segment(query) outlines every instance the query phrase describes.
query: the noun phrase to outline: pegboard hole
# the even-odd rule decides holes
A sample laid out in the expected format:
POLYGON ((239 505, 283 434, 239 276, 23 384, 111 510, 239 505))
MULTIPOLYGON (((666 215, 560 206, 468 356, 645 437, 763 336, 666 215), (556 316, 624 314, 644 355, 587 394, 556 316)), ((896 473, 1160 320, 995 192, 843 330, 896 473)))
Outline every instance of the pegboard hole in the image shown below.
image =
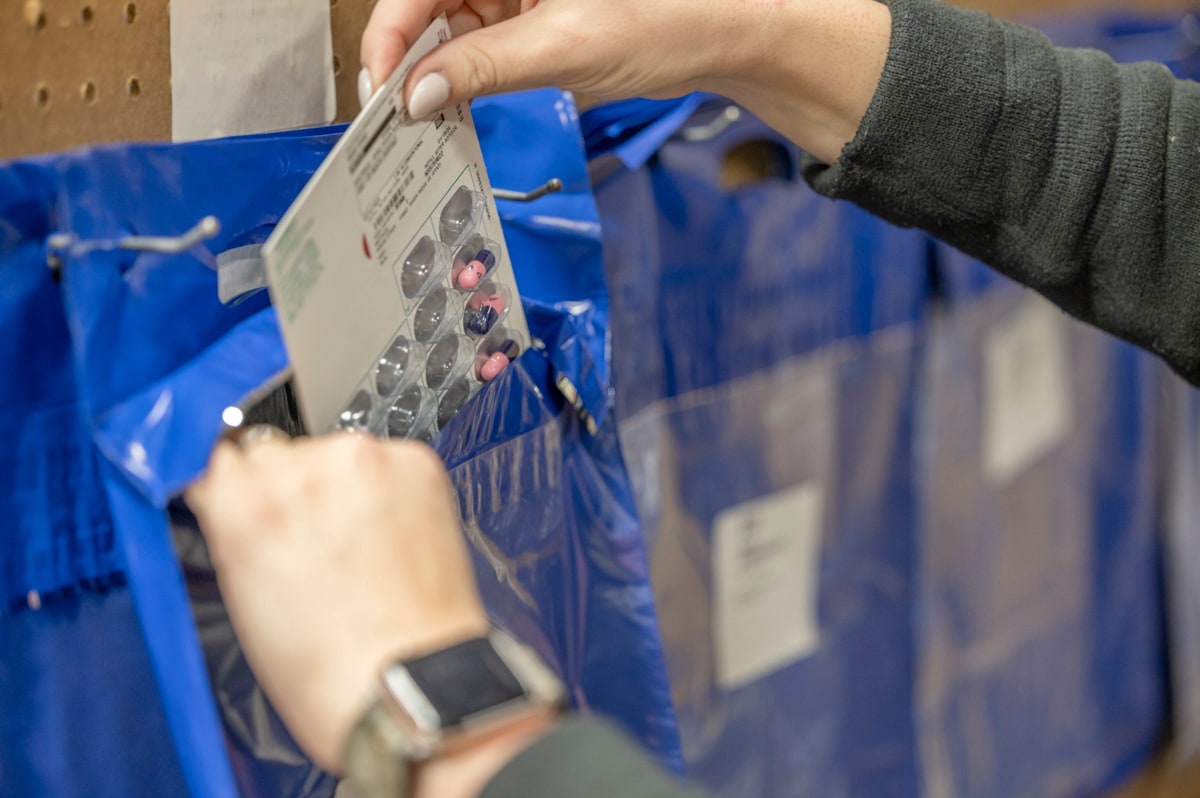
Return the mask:
POLYGON ((135 3, 127 3, 123 12, 123 18, 126 24, 132 24, 135 20, 137 16, 137 7, 135 3))
POLYGON ((94 12, 92 6, 86 5, 81 8, 80 15, 80 21, 82 25, 86 27, 92 24, 94 17, 94 12))
POLYGON ((134 76, 127 79, 125 88, 127 96, 132 99, 137 99, 140 95, 140 82, 137 77, 134 76))
POLYGON ((38 86, 35 90, 33 99, 36 107, 43 110, 49 107, 51 100, 49 88, 43 84, 38 86))
POLYGON ((41 31, 45 29, 47 25, 47 17, 44 10, 43 4, 38 0, 26 0, 23 7, 23 13, 25 21, 29 27, 36 31, 41 31))
POLYGON ((333 8, 337 6, 338 4, 338 0, 330 0, 330 7, 333 8))
POLYGON ((84 102, 89 104, 95 101, 96 97, 96 87, 94 83, 89 80, 81 85, 80 90, 80 97, 84 102))
POLYGON ((337 55, 333 55, 333 72, 335 76, 340 75, 341 73, 341 64, 340 60, 337 55))

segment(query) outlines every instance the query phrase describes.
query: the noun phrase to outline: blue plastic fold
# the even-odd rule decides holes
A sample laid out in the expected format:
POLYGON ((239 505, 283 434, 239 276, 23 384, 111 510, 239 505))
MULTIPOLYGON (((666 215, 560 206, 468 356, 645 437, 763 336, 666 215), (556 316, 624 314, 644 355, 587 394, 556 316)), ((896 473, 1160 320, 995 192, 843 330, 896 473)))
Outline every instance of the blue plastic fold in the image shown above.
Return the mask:
MULTIPOLYGON (((658 624, 643 539, 611 421, 593 436, 554 390, 554 368, 544 353, 532 352, 481 392, 478 399, 452 420, 436 443, 459 493, 464 525, 471 540, 486 605, 494 619, 536 648, 560 671, 576 705, 612 716, 669 766, 681 770, 678 738, 659 638, 646 632, 658 624)), ((580 334, 566 325, 564 336, 580 334)))
POLYGON ((51 158, 0 166, 0 333, 0 373, 0 427, 9 442, 0 458, 0 514, 4 519, 0 548, 0 794, 65 798, 145 797, 182 794, 186 789, 180 763, 168 734, 163 705, 155 690, 152 664, 143 642, 125 574, 126 563, 72 368, 71 343, 61 292, 47 264, 43 239, 58 226, 59 177, 51 158))
POLYGON ((640 169, 689 120, 706 99, 704 94, 690 94, 680 98, 669 100, 632 99, 593 107, 583 114, 582 121, 583 136, 589 157, 594 158, 607 153, 613 153, 627 169, 640 169))
POLYGON ((0 355, 7 377, 0 381, 0 429, 9 443, 0 456, 0 515, 6 519, 0 556, 0 610, 34 592, 56 592, 90 580, 102 580, 122 567, 85 427, 80 411, 63 300, 47 265, 43 243, 57 223, 58 177, 49 159, 0 167, 0 326, 0 355))

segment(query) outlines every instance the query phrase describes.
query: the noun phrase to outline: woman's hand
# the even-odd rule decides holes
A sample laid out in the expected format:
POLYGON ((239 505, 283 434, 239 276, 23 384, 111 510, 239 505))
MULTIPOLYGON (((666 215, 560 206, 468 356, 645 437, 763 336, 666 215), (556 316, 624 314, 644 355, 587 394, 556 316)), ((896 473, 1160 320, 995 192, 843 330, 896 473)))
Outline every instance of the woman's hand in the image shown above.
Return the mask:
POLYGON ((415 118, 424 118, 442 106, 489 93, 551 85, 606 98, 637 96, 656 97, 675 96, 705 87, 709 78, 737 69, 736 60, 747 57, 753 43, 739 37, 736 22, 750 22, 755 18, 745 10, 759 3, 729 3, 724 0, 691 0, 687 2, 644 2, 637 0, 462 0, 379 0, 363 37, 362 59, 374 86, 379 86, 400 62, 408 48, 438 14, 447 13, 455 39, 427 57, 410 78, 409 109, 415 118), (439 87, 435 93, 416 88, 431 74, 439 87), (720 39, 720 48, 703 46, 720 39), (730 7, 744 13, 731 15, 730 7))
POLYGON ((874 0, 539 0, 379 0, 362 39, 360 93, 365 98, 397 67, 410 46, 439 14, 447 14, 454 37, 416 64, 405 87, 406 104, 413 118, 424 119, 443 107, 482 95, 551 85, 608 100, 632 97, 667 98, 698 90, 724 95, 743 105, 816 156, 831 162, 854 135, 878 84, 890 38, 890 16, 887 6, 874 0))
POLYGON ((337 772, 350 729, 369 704, 380 668, 393 657, 422 655, 489 630, 443 465, 430 448, 411 442, 386 442, 345 433, 292 443, 281 436, 240 447, 225 443, 216 448, 205 477, 188 491, 187 500, 209 545, 221 592, 245 655, 264 690, 299 743, 323 767, 337 772))

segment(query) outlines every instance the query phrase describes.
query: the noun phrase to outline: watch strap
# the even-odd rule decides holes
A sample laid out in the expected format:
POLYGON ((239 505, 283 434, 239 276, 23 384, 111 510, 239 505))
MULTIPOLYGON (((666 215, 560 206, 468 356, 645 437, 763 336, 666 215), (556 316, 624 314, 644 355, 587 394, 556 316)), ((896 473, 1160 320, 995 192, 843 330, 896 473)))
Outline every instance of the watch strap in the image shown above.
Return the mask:
MULTIPOLYGON (((524 702, 514 709, 518 714, 492 714, 486 723, 507 722, 532 709, 561 709, 565 696, 562 684, 534 652, 499 630, 493 630, 488 637, 466 642, 415 660, 400 661, 382 671, 379 695, 352 730, 346 742, 344 757, 344 772, 356 798, 408 798, 413 763, 426 760, 446 744, 448 738, 428 734, 428 723, 411 723, 414 711, 428 709, 437 717, 437 708, 427 703, 422 687, 413 681, 409 668, 422 661, 427 665, 432 657, 461 656, 467 643, 487 643, 489 651, 509 672, 524 694, 524 702), (409 686, 421 695, 408 695, 408 701, 397 701, 396 684, 409 686), (403 666, 400 672, 388 675, 395 666, 403 666)), ((496 676, 484 657, 474 664, 496 676)), ((467 735, 450 738, 449 744, 472 738, 469 730, 467 735)), ((474 717, 487 716, 486 708, 480 708, 474 717)), ((451 729, 460 723, 451 712, 451 729)), ((455 668, 443 674, 455 679, 455 668)), ((465 649, 474 653, 469 656, 481 656, 477 649, 465 649)), ((474 735, 487 727, 477 725, 474 735)))
POLYGON ((381 702, 376 700, 353 728, 346 744, 344 769, 355 798, 407 798, 409 794, 411 769, 410 753, 407 749, 405 737, 381 702))

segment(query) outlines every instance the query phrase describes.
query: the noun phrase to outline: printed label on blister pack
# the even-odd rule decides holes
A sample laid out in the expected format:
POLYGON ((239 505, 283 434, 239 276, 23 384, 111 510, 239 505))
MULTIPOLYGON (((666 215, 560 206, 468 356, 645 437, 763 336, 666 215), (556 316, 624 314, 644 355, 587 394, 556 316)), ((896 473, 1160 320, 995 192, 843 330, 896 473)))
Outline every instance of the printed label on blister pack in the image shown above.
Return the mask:
MULTIPOLYGON (((334 428, 341 410, 353 397, 406 320, 416 315, 420 301, 448 275, 447 253, 461 241, 445 241, 447 209, 463 191, 477 200, 466 210, 478 212, 464 226, 503 241, 474 126, 467 105, 457 106, 424 123, 408 120, 401 101, 405 79, 412 65, 450 35, 445 19, 439 19, 415 42, 404 62, 360 114, 301 193, 263 249, 272 296, 289 351, 304 421, 314 432, 334 428), (427 253, 429 262, 423 262, 413 253, 427 253)), ((514 297, 516 291, 506 247, 502 246, 492 280, 509 285, 514 297)), ((431 336, 448 334, 447 326, 461 318, 462 306, 446 309, 442 326, 425 321, 431 336)), ((505 325, 523 330, 526 326, 519 302, 512 302, 505 325)))

